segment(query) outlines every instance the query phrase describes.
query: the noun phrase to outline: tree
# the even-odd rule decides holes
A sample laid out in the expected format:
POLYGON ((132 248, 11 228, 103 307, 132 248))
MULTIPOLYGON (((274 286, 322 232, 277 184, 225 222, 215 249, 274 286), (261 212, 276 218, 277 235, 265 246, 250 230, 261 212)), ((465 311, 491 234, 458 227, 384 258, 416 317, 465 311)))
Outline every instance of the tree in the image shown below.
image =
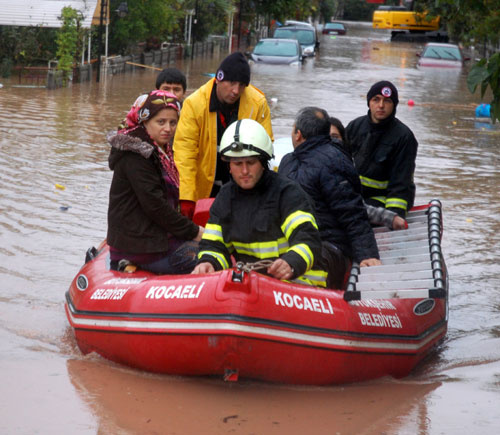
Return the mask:
POLYGON ((56 54, 58 62, 57 69, 62 70, 64 74, 64 81, 66 81, 72 71, 73 67, 78 56, 77 50, 79 34, 79 24, 80 16, 78 12, 71 7, 65 6, 62 10, 59 19, 63 22, 57 36, 57 44, 58 48, 56 54))
POLYGON ((343 18, 347 20, 362 20, 369 21, 372 19, 373 11, 379 6, 376 4, 369 4, 364 0, 352 0, 344 2, 344 14, 343 18))
MULTIPOLYGON (((470 43, 496 46, 497 48, 500 41, 500 0, 422 0, 418 5, 419 10, 428 9, 432 15, 439 15, 446 24, 449 33, 452 38, 468 45, 470 43)), ((473 66, 468 77, 468 87, 472 93, 476 91, 477 86, 481 85, 481 96, 482 98, 489 87, 493 94, 490 113, 493 121, 500 120, 500 56, 498 52, 487 59, 488 53, 484 52, 485 57, 473 66)))
MULTIPOLYGON (((111 13, 109 47, 111 52, 120 54, 124 54, 130 51, 131 47, 139 42, 147 42, 151 45, 159 44, 163 41, 171 40, 177 38, 182 34, 180 26, 185 14, 182 2, 174 0, 128 0, 128 13, 126 17, 120 19, 115 13, 111 13)), ((121 2, 120 0, 111 0, 111 11, 116 10, 121 2)))
POLYGON ((32 26, 26 27, 0 26, 0 63, 16 63, 20 65, 32 66, 41 64, 46 65, 49 60, 54 58, 57 50, 56 39, 56 29, 52 29, 32 26))
POLYGON ((500 120, 500 52, 497 52, 488 59, 482 59, 474 65, 469 73, 467 80, 468 87, 471 93, 474 93, 479 85, 481 90, 481 98, 483 98, 489 86, 493 94, 493 99, 490 106, 491 106, 490 112, 492 121, 500 120))

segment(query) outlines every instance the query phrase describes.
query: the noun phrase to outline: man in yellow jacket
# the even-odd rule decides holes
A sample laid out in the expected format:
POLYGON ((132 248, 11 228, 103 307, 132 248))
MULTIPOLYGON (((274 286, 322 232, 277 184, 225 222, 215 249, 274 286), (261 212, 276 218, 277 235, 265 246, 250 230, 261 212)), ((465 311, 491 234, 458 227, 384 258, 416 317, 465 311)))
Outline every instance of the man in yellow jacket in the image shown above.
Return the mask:
POLYGON ((230 180, 229 166, 221 160, 218 147, 223 134, 227 127, 236 120, 249 118, 261 123, 273 141, 270 110, 264 93, 250 84, 250 68, 247 60, 241 52, 235 52, 224 59, 217 70, 216 77, 202 86, 184 101, 174 141, 174 159, 179 172, 180 183, 179 190, 181 212, 188 217, 192 217, 196 200, 204 198, 214 197, 224 183, 230 180))

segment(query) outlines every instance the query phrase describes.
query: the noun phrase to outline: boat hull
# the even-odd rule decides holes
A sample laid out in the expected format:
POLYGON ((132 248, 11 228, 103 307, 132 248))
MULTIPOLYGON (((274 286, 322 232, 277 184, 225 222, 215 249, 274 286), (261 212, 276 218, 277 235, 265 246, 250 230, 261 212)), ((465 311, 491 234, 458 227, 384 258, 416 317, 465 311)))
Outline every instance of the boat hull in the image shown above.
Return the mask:
POLYGON ((361 381, 384 376, 405 377, 439 342, 447 332, 447 276, 445 296, 440 298, 398 296, 390 299, 347 298, 344 290, 327 290, 279 281, 255 272, 243 273, 242 283, 232 269, 205 275, 184 275, 158 276, 140 270, 130 274, 109 270, 109 249, 103 241, 94 258, 85 264, 73 281, 66 295, 66 313, 79 347, 84 354, 95 352, 110 360, 151 372, 181 375, 216 375, 232 381, 240 377, 283 383, 322 385, 361 381))

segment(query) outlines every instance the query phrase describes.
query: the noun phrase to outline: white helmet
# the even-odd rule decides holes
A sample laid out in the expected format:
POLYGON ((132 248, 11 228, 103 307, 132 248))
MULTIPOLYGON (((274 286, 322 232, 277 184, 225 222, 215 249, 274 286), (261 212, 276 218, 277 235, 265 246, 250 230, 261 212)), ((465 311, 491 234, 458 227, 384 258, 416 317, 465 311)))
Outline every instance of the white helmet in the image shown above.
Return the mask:
POLYGON ((243 119, 234 122, 226 129, 222 137, 220 147, 220 152, 223 159, 228 159, 238 157, 246 157, 255 156, 264 157, 267 161, 273 157, 273 147, 271 139, 263 126, 255 120, 249 119, 243 119))

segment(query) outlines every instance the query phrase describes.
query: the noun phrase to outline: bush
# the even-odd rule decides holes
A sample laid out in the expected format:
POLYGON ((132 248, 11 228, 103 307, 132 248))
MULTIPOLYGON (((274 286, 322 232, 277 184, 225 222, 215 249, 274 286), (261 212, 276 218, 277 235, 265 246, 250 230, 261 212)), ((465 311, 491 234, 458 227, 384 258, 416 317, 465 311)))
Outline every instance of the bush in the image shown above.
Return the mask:
POLYGON ((0 64, 0 76, 4 78, 10 77, 12 71, 13 65, 12 59, 4 58, 0 64))

